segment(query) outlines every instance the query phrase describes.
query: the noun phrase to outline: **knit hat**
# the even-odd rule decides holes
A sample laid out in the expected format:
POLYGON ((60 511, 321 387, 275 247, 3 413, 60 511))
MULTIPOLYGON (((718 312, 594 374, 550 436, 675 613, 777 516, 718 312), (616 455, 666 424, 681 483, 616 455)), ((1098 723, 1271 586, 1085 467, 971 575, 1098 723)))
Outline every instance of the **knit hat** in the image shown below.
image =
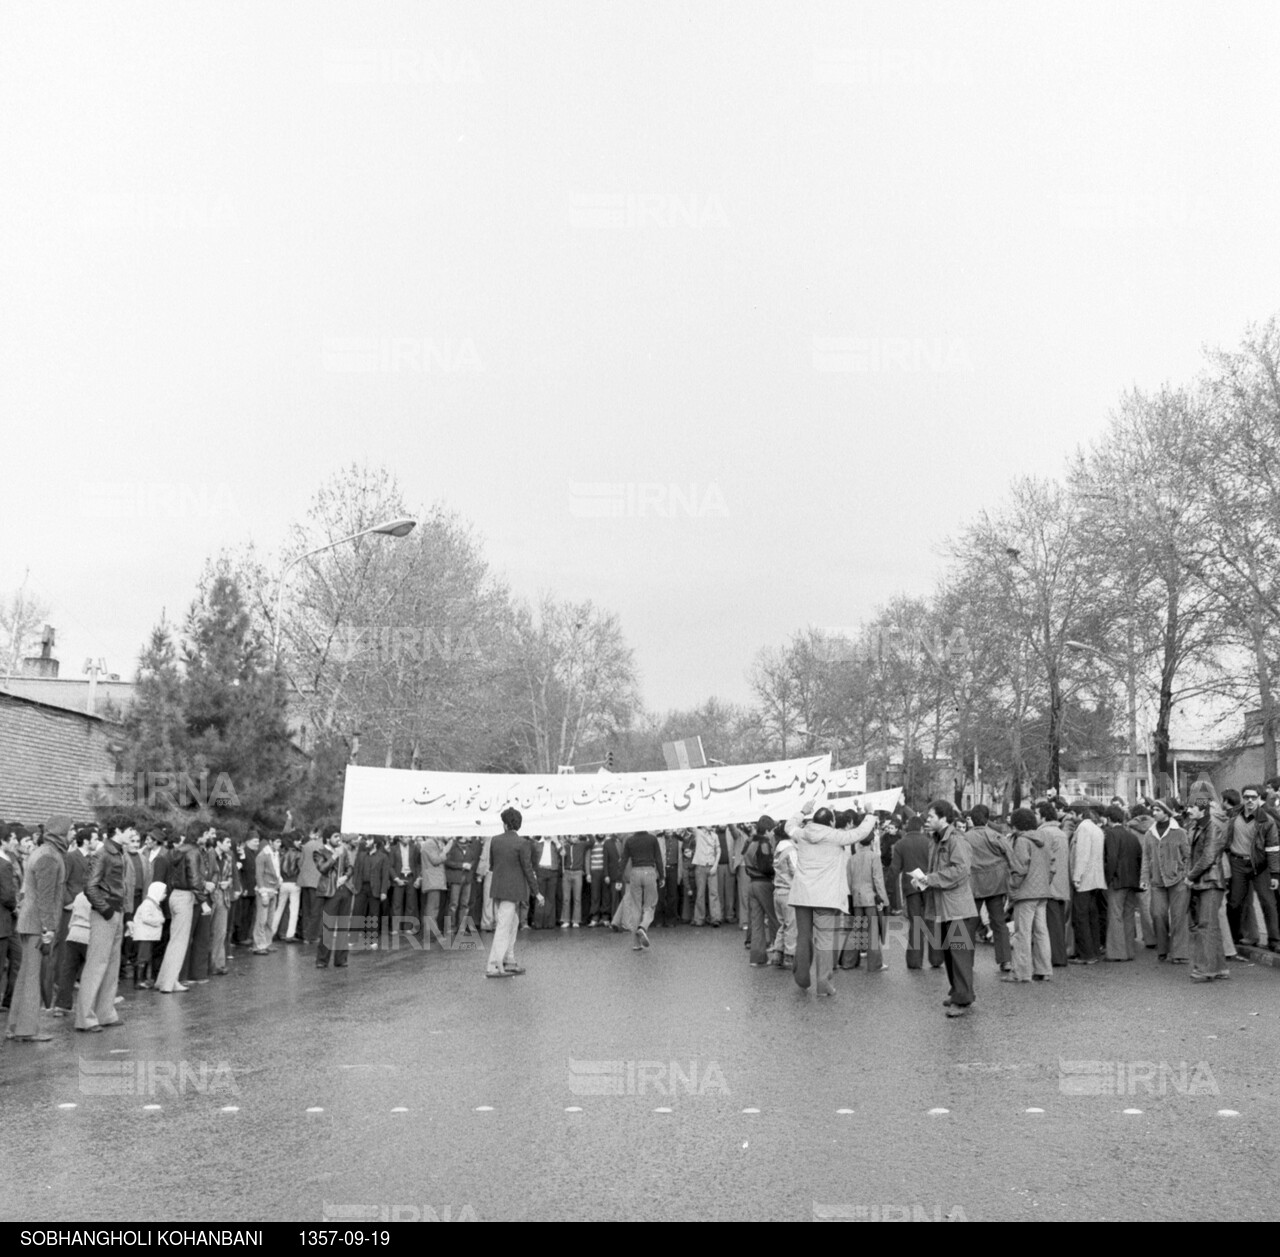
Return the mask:
POLYGON ((1165 812, 1171 818, 1176 818, 1177 814, 1177 805, 1173 800, 1159 799, 1152 801, 1152 808, 1158 808, 1165 812))

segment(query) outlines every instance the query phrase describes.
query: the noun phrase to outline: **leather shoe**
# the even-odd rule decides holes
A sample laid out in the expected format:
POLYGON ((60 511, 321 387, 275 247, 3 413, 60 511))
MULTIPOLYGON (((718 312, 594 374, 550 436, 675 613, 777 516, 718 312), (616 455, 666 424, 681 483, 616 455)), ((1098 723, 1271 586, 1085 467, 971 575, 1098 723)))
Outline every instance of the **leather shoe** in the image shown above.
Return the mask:
POLYGON ((502 978, 508 976, 508 971, 502 970, 492 970, 486 969, 485 974, 485 978, 502 978))
POLYGON ((102 1028, 113 1028, 123 1026, 126 1024, 122 1019, 117 1019, 116 1021, 105 1023, 101 1023, 102 1028))
POLYGON ((103 1026, 99 1024, 87 1027, 76 1027, 77 1031, 84 1033, 99 1033, 103 1031, 103 1026))
POLYGON ((526 974, 526 969, 522 966, 516 966, 512 967, 504 967, 503 972, 509 976, 516 976, 526 974))

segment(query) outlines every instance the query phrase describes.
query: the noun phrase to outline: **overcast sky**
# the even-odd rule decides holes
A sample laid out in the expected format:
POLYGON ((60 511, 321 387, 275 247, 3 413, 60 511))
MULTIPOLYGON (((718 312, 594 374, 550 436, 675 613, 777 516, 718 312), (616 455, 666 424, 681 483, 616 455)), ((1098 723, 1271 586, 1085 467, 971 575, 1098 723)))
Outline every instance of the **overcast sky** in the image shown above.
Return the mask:
POLYGON ((254 3, 6 5, 0 12, 0 456, 7 498, 0 534, 0 592, 24 579, 51 604, 65 676, 98 655, 127 676, 162 607, 181 617, 207 555, 249 539, 273 552, 322 480, 353 459, 390 465, 414 502, 444 501, 474 521, 493 566, 530 598, 546 590, 615 608, 638 657, 645 699, 657 708, 746 695, 752 654, 806 624, 853 625, 896 592, 927 593, 939 572, 938 544, 1018 473, 1051 471, 1101 427, 1121 390, 1192 377, 1205 344, 1228 344, 1280 307, 1280 165, 1275 161, 1280 19, 1275 3, 1027 4, 469 3, 254 3))

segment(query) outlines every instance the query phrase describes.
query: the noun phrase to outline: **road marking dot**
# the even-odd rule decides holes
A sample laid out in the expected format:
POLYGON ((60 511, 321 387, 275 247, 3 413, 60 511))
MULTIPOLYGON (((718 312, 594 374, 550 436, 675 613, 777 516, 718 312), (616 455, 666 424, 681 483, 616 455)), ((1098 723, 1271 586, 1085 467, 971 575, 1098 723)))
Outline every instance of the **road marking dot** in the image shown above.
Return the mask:
POLYGON ((1143 1111, 1135 1108, 1130 1108, 1123 1111, 1124 1115, 1142 1115, 1143 1111))
POLYGON ((761 1111, 757 1108, 745 1108, 741 1111, 745 1114, 757 1114, 761 1111))
POLYGON ((109 1054, 126 1054, 132 1049, 124 1048, 119 1048, 115 1049, 111 1049, 109 1054))
POLYGON ((575 1106, 569 1106, 571 1107, 566 1107, 564 1111, 567 1113, 579 1113, 583 1111, 581 1107, 575 1106))
POLYGON ((670 1113, 674 1110, 668 1107, 659 1107, 654 1109, 654 1113, 670 1113))
POLYGON ((162 1106, 157 1104, 142 1105, 143 1111, 162 1111, 162 1106))
POLYGON ((306 1113, 316 1114, 323 1113, 324 1109, 321 1107, 310 1107, 306 1109, 306 1113))
POLYGON ((1042 1114, 1046 1111, 1041 1108, 1029 1108, 1025 1110, 1025 1113, 1030 1114, 1042 1114))
POLYGON ((71 1110, 77 1107, 77 1103, 60 1103, 57 1108, 64 1110, 71 1110))
POLYGON ((395 1107, 390 1111, 393 1113, 406 1113, 409 1111, 407 1107, 395 1107))
POLYGON ((1219 1110, 1217 1115, 1221 1117, 1237 1117, 1241 1115, 1238 1111, 1227 1109, 1219 1110))
POLYGON ((850 1115, 854 1114, 854 1110, 849 1108, 841 1108, 836 1110, 837 1115, 850 1115))
POLYGON ((493 1106, 477 1106, 474 1111, 479 1112, 490 1112, 494 1111, 493 1106))
POLYGON ((928 1115, 933 1116, 947 1115, 950 1111, 945 1108, 933 1108, 928 1111, 928 1115))
POLYGON ((240 1111, 239 1106, 224 1106, 220 1111, 224 1113, 236 1113, 240 1111))

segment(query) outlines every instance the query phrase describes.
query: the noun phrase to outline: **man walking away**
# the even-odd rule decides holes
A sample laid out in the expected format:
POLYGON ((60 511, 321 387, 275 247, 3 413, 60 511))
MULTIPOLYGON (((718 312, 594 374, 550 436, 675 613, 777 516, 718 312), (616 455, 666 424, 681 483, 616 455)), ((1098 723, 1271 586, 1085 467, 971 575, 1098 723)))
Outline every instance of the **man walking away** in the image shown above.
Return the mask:
POLYGON ((979 913, 986 906, 998 968, 1003 974, 1012 970, 1010 943, 1005 918, 1005 907, 1008 885, 1010 843, 1004 836, 988 825, 990 811, 985 805, 977 804, 969 811, 973 827, 964 835, 969 844, 971 860, 971 888, 979 913))
POLYGON ((918 815, 908 820, 905 832, 895 845, 891 859, 890 874, 893 880, 900 883, 908 933, 906 956, 906 965, 909 970, 921 970, 926 937, 928 949, 928 960, 931 968, 942 967, 943 956, 936 933, 936 925, 931 926, 925 918, 925 895, 905 876, 915 869, 927 870, 931 854, 931 844, 923 829, 923 821, 918 815))
POLYGON ((652 924, 665 871, 661 848, 655 836, 646 830, 628 836, 623 845, 623 864, 630 867, 625 918, 633 923, 633 950, 645 950, 651 945, 646 929, 652 924))
POLYGON ((757 822, 754 836, 748 841, 742 852, 743 865, 748 880, 747 899, 749 906, 749 962, 752 967, 763 967, 767 965, 779 930, 779 924, 774 904, 774 888, 775 866, 772 839, 775 822, 771 817, 763 814, 757 822))
POLYGON ((523 818, 516 808, 507 808, 500 815, 505 831, 494 838, 490 846, 490 862, 493 876, 491 886, 495 909, 495 930, 486 968, 486 978, 498 978, 523 974, 526 970, 516 962, 515 948, 523 905, 532 900, 540 905, 544 897, 539 894, 529 844, 518 834, 523 818))

